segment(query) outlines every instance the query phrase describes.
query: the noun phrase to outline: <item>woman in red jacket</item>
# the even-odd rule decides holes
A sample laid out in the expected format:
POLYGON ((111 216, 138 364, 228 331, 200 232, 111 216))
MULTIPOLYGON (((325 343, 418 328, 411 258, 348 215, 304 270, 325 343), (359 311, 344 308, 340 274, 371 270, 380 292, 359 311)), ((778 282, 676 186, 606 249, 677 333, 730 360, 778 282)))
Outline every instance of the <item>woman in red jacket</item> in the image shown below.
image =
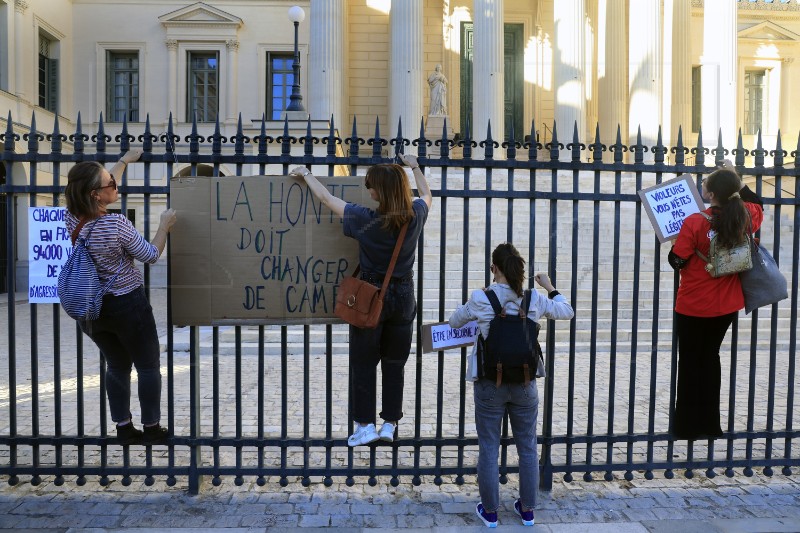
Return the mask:
POLYGON ((727 160, 725 167, 712 173, 702 181, 701 192, 711 206, 704 212, 712 217, 710 221, 698 212, 686 218, 669 256, 670 265, 680 272, 680 281, 675 308, 676 313, 675 324, 679 348, 677 394, 671 432, 675 438, 692 440, 717 438, 722 435, 720 423, 720 399, 721 369, 719 351, 723 340, 737 312, 744 307, 744 299, 738 274, 713 278, 705 269, 706 263, 697 255, 697 251, 708 257, 711 238, 716 235, 717 246, 730 247, 742 241, 745 234, 757 231, 763 220, 762 201, 746 186, 742 187, 741 179, 727 160))

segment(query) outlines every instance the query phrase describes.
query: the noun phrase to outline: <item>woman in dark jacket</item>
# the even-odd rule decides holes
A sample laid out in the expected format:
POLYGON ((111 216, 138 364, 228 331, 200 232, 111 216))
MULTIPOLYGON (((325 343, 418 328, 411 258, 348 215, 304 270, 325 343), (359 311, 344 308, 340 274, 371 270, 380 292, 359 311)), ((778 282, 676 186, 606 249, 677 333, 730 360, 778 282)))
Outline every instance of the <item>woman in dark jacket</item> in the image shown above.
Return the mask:
POLYGON ((371 196, 379 205, 375 210, 345 201, 332 195, 305 166, 292 169, 291 176, 304 180, 314 196, 335 214, 342 217, 344 234, 359 241, 360 278, 378 286, 382 286, 401 227, 409 225, 385 297, 379 325, 374 329, 363 329, 351 325, 349 333, 350 364, 354 425, 354 433, 347 439, 350 446, 368 444, 377 440, 393 441, 396 427, 403 414, 402 410, 404 379, 404 367, 410 353, 413 321, 417 312, 413 281, 413 268, 418 240, 424 226, 432 201, 432 193, 414 155, 400 155, 401 160, 412 169, 420 199, 414 200, 405 172, 401 166, 394 164, 383 164, 370 167, 365 178, 365 185, 371 196), (380 415, 384 422, 380 430, 376 431, 376 368, 379 361, 382 368, 382 411, 380 415))

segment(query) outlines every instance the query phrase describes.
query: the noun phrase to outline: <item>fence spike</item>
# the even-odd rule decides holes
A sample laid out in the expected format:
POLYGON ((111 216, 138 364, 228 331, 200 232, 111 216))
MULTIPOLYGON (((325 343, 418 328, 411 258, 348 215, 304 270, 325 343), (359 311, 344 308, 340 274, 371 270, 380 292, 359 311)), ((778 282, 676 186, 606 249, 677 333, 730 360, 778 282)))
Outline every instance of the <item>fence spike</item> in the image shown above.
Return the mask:
POLYGON ((190 154, 195 154, 199 153, 199 149, 200 137, 197 130, 197 122, 196 113, 193 113, 192 122, 192 127, 191 132, 187 139, 189 146, 190 154))
POLYGON ((557 131, 557 124, 554 119, 553 125, 551 141, 549 144, 550 154, 550 158, 553 162, 559 160, 559 149, 564 147, 562 144, 558 142, 557 131))
POLYGON ((82 154, 84 150, 84 135, 82 132, 82 125, 81 112, 79 111, 77 116, 76 129, 75 133, 70 137, 73 142, 73 150, 75 154, 82 154))
POLYGON ((154 136, 151 131, 150 121, 149 117, 149 113, 147 113, 146 116, 145 128, 143 133, 140 137, 142 144, 142 148, 145 153, 150 153, 152 151, 154 136))
POLYGON ((472 150, 474 146, 474 142, 471 137, 471 130, 470 115, 471 114, 467 113, 465 126, 465 135, 464 139, 462 143, 463 149, 462 155, 464 159, 472 159, 472 150))
POLYGON ((331 113, 329 133, 327 140, 327 155, 330 157, 334 157, 336 154, 336 149, 337 139, 335 136, 334 117, 331 113))
POLYGON ((759 129, 757 137, 757 148, 751 153, 755 156, 754 163, 756 167, 764 167, 764 156, 766 152, 763 148, 762 135, 761 129, 759 129))
POLYGON ((127 152, 130 148, 130 141, 134 138, 128 133, 127 114, 123 115, 123 123, 122 127, 121 132, 117 139, 120 144, 120 152, 123 153, 127 152))
POLYGON ((699 127, 698 135, 698 139, 696 148, 692 149, 692 152, 695 156, 695 166, 705 166, 705 154, 708 153, 708 149, 703 146, 702 141, 702 127, 699 127))
POLYGON ((678 134, 677 139, 677 145, 672 150, 676 157, 675 158, 676 165, 683 165, 685 161, 685 152, 688 150, 683 146, 682 131, 682 126, 679 126, 678 134))
POLYGON ((212 154, 221 154, 222 148, 222 138, 220 128, 219 116, 216 117, 215 123, 215 127, 214 132, 212 136, 212 154))
POLYGON ((431 144, 429 140, 426 139, 425 134, 425 125, 424 118, 425 117, 421 116, 420 120, 420 124, 419 137, 414 141, 414 145, 417 147, 417 157, 422 158, 427 157, 427 147, 431 144))
POLYGON ((663 164, 665 160, 664 155, 666 151, 662 141, 662 128, 659 124, 658 130, 656 146, 652 148, 654 155, 654 162, 657 164, 663 164))
POLYGON ((734 162, 735 166, 739 167, 744 166, 745 162, 745 157, 749 152, 743 146, 743 140, 742 131, 740 127, 738 131, 737 142, 737 146, 733 152, 735 157, 734 162))
POLYGON ((506 160, 512 160, 516 159, 516 151, 517 145, 516 145, 514 125, 512 120, 510 126, 509 133, 509 137, 506 142, 503 143, 503 145, 506 149, 506 160))
POLYGON ((536 161, 538 157, 538 149, 541 147, 536 136, 535 125, 535 120, 532 118, 528 146, 528 159, 532 161, 536 161))
POLYGON ((172 155, 169 162, 177 162, 176 157, 177 159, 175 143, 179 139, 174 133, 173 119, 172 112, 170 112, 168 118, 168 123, 167 130, 166 134, 164 138, 165 144, 165 152, 172 155))
POLYGON ((346 142, 349 146, 349 150, 350 156, 357 157, 359 153, 359 143, 364 141, 358 137, 357 132, 357 120, 354 114, 352 125, 351 136, 346 142))
POLYGON ((628 147, 622 143, 621 134, 621 127, 619 123, 618 124, 616 135, 616 139, 615 143, 611 148, 611 150, 614 155, 614 163, 621 163, 623 160, 623 153, 628 151, 628 147))
POLYGON ((258 143, 258 155, 262 156, 266 155, 267 151, 267 142, 266 129, 265 125, 266 119, 265 113, 262 112, 262 117, 260 131, 259 135, 256 139, 258 143))
POLYGON ((440 148, 439 154, 441 159, 449 159, 450 148, 452 141, 447 138, 447 117, 445 117, 443 124, 442 135, 441 139, 437 143, 440 148))
POLYGON ((800 133, 798 133, 798 139, 795 151, 791 154, 794 158, 795 169, 796 168, 800 168, 800 133))
POLYGON ((776 140, 776 149, 769 153, 774 157, 774 166, 778 166, 782 167, 784 164, 784 158, 787 152, 782 149, 781 131, 778 129, 776 140))
POLYGON ((307 122, 307 126, 306 135, 304 139, 304 154, 307 156, 313 156, 313 144, 319 141, 312 136, 312 129, 311 124, 310 115, 308 115, 307 122))
POLYGON ((49 138, 51 142, 51 153, 61 153, 62 149, 62 142, 67 138, 60 133, 60 128, 58 114, 55 115, 53 131, 49 138))
POLYGON ((572 142, 567 147, 571 149, 571 158, 572 162, 580 162, 581 155, 581 151, 585 148, 585 144, 581 143, 579 139, 578 127, 577 120, 575 120, 573 130, 573 138, 572 142))
POLYGON ((93 138, 95 145, 96 152, 100 153, 104 153, 106 150, 106 142, 111 139, 105 134, 104 127, 104 118, 102 110, 99 116, 98 129, 96 134, 93 138))
POLYGON ((243 155, 244 151, 244 144, 245 138, 243 130, 242 117, 241 112, 239 112, 238 117, 236 134, 233 139, 234 145, 234 151, 236 155, 243 155))
POLYGON ((634 152, 634 163, 644 163, 644 151, 648 148, 642 143, 641 125, 639 125, 637 131, 636 143, 631 147, 634 152))
POLYGON ((28 143, 28 151, 34 153, 38 153, 39 147, 39 135, 36 130, 36 124, 35 111, 33 111, 31 121, 29 134, 26 134, 28 143))
POLYGON ((724 148, 722 140, 722 132, 720 127, 718 134, 718 140, 717 147, 713 151, 715 158, 715 165, 721 166, 722 162, 725 158, 725 155, 730 152, 724 148))
POLYGON ((403 153, 403 146, 402 123, 402 115, 398 119, 398 125, 397 134, 396 138, 391 141, 394 145, 394 153, 395 157, 401 153, 403 153))
POLYGON ((374 134, 373 138, 369 141, 372 146, 373 150, 372 154, 374 162, 378 162, 382 154, 382 147, 385 142, 380 135, 380 123, 379 118, 380 117, 376 116, 374 134))
POLYGON ((479 144, 484 148, 484 155, 485 159, 493 159, 493 154, 495 142, 492 137, 491 126, 491 119, 489 119, 487 123, 487 133, 486 140, 479 144))
POLYGON ((290 141, 288 123, 288 115, 284 117, 284 126, 281 145, 281 156, 289 156, 291 151, 290 148, 290 141))
POLYGON ((4 151, 9 152, 15 152, 15 141, 19 140, 19 136, 13 132, 13 125, 11 112, 9 109, 8 113, 7 124, 6 132, 3 137, 4 143, 4 151))

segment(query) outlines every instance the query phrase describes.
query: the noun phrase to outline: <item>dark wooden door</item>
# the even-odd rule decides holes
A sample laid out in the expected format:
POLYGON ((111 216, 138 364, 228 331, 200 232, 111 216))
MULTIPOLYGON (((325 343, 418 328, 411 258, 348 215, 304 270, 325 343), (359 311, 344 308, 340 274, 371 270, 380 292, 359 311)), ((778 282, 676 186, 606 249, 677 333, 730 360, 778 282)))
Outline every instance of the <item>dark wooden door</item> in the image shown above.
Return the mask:
MULTIPOLYGON (((521 139, 523 135, 524 95, 523 90, 524 59, 523 24, 504 24, 504 106, 505 126, 504 139, 508 139, 512 123, 514 127, 516 139, 521 139)), ((473 102, 473 91, 472 87, 473 73, 473 66, 474 24, 470 22, 461 22, 460 79, 460 123, 462 135, 466 132, 466 119, 472 116, 473 102)), ((472 136, 484 138, 486 125, 477 125, 471 124, 472 136)))

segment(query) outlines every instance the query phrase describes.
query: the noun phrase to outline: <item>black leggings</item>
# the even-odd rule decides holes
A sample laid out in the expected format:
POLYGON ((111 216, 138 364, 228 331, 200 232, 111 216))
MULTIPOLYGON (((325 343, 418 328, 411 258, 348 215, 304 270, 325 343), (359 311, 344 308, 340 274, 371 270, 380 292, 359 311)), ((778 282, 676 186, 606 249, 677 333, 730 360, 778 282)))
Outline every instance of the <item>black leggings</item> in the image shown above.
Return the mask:
POLYGON ((734 318, 736 313, 715 317, 694 317, 676 313, 675 321, 679 348, 677 391, 675 408, 671 431, 675 438, 692 440, 718 437, 722 435, 720 423, 720 399, 721 369, 719 352, 721 344, 734 318))

